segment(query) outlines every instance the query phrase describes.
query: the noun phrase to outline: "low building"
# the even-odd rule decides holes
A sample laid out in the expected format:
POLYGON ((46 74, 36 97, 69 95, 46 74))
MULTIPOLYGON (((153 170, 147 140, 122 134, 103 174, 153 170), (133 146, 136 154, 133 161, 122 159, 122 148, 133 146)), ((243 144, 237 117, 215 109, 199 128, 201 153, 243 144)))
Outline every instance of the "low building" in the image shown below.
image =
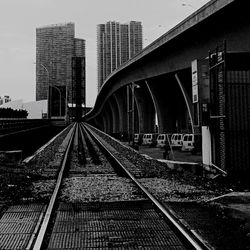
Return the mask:
POLYGON ((11 108, 17 110, 21 109, 23 110, 27 110, 28 114, 28 119, 41 119, 47 117, 47 100, 34 101, 28 102, 23 102, 23 100, 19 99, 21 100, 16 100, 7 102, 2 104, 2 106, 0 103, 0 108, 11 108))
POLYGON ((11 100, 10 96, 4 95, 6 96, 1 97, 0 95, 0 105, 10 102, 11 100))

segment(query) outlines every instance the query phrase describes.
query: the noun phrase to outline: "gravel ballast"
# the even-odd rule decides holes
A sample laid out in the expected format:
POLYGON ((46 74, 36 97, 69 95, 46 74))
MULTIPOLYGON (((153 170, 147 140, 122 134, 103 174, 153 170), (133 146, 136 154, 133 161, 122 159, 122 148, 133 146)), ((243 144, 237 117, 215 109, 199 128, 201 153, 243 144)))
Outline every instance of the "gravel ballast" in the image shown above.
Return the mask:
POLYGON ((94 175, 87 177, 78 177, 68 178, 64 180, 61 197, 61 201, 74 203, 83 202, 108 202, 119 201, 140 200, 144 198, 138 193, 137 188, 126 178, 122 177, 118 177, 114 175, 94 175))
POLYGON ((227 192, 227 186, 219 185, 212 181, 185 171, 182 172, 168 168, 167 164, 151 158, 147 158, 128 146, 124 145, 119 141, 100 131, 91 127, 97 134, 100 140, 102 139, 103 144, 109 148, 121 161, 127 165, 131 172, 140 170, 140 174, 137 177, 140 182, 153 194, 157 197, 166 201, 198 201, 200 202, 209 200, 211 198, 218 196, 227 192))

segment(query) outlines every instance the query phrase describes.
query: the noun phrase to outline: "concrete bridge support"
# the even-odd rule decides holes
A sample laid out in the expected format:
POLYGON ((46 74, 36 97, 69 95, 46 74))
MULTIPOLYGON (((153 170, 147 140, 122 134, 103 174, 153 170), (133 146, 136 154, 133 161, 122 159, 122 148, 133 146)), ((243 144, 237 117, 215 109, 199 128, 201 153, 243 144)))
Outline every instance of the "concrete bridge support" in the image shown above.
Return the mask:
POLYGON ((119 89, 113 94, 115 100, 117 104, 117 108, 119 116, 119 130, 121 134, 127 133, 127 109, 126 92, 126 87, 123 87, 119 89))
POLYGON ((167 75, 161 76, 146 80, 153 97, 157 112, 159 131, 159 133, 174 133, 183 131, 188 129, 188 116, 187 107, 181 90, 176 79, 172 73, 167 75))
POLYGON ((151 97, 148 89, 144 81, 140 84, 138 84, 140 88, 135 88, 135 105, 137 112, 138 115, 134 117, 137 117, 137 124, 135 121, 135 132, 138 133, 149 133, 154 132, 155 128, 155 111, 152 98, 151 97))
POLYGON ((183 118, 186 118, 186 127, 184 123, 184 125, 188 131, 188 132, 193 133, 194 133, 194 115, 193 111, 192 94, 192 84, 191 69, 185 69, 187 70, 183 70, 176 73, 174 73, 174 76, 177 83, 178 83, 179 89, 181 92, 185 106, 186 114, 185 112, 186 116, 183 118))
POLYGON ((117 118, 117 132, 119 132, 119 133, 124 130, 123 127, 124 124, 122 118, 123 116, 121 108, 119 104, 119 99, 118 101, 117 95, 115 92, 112 96, 114 105, 116 106, 117 118))
POLYGON ((101 115, 97 116, 99 117, 94 118, 93 122, 89 123, 100 130, 104 130, 103 124, 103 120, 101 115))
POLYGON ((115 134, 119 132, 119 114, 117 108, 116 103, 113 96, 111 96, 107 102, 107 105, 111 111, 111 118, 112 116, 111 123, 111 134, 115 134))
POLYGON ((107 104, 107 102, 105 106, 104 104, 103 112, 104 126, 104 132, 107 133, 111 133, 111 129, 112 119, 110 107, 107 104))

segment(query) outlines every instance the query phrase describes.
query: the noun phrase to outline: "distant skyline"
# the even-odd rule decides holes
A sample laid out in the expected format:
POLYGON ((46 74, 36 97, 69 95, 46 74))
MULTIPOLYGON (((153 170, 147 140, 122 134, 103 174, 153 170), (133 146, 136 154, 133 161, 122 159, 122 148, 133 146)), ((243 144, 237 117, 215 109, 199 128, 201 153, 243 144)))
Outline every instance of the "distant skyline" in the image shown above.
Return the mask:
POLYGON ((93 106, 97 95, 97 58, 96 47, 97 25, 103 23, 110 21, 115 21, 123 23, 131 21, 138 21, 142 22, 143 31, 144 47, 172 28, 188 16, 210 0, 125 0, 108 0, 104 1, 96 0, 75 0, 71 1, 65 0, 0 0, 1 7, 0 10, 0 96, 9 95, 12 100, 22 99, 26 102, 35 100, 35 92, 36 82, 35 75, 36 47, 36 28, 53 24, 71 22, 75 23, 76 38, 86 39, 86 100, 88 106, 93 106))
POLYGON ((97 30, 97 66, 98 72, 97 76, 98 80, 98 93, 107 78, 113 71, 133 57, 142 51, 143 46, 142 23, 134 20, 126 24, 115 21, 110 21, 103 24, 99 24, 97 30))

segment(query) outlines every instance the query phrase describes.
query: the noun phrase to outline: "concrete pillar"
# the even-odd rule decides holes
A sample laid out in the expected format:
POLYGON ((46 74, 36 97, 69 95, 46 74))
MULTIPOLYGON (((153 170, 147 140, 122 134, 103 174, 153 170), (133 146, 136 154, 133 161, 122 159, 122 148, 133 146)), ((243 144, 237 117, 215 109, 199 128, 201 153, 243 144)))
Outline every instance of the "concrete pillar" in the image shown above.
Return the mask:
POLYGON ((97 117, 93 119, 93 124, 90 125, 92 125, 100 130, 104 131, 104 127, 103 120, 100 115, 98 116, 97 117))
POLYGON ((114 97, 116 101, 119 115, 119 125, 120 123, 119 129, 121 133, 127 133, 127 108, 126 91, 126 87, 121 87, 114 95, 114 97))
POLYGON ((120 131, 119 128, 119 122, 120 124, 119 117, 119 113, 116 100, 115 99, 114 95, 112 95, 109 99, 108 103, 110 107, 112 114, 112 119, 113 123, 112 124, 112 133, 116 133, 115 134, 119 132, 120 131))
POLYGON ((144 81, 143 83, 139 84, 140 88, 135 88, 135 110, 135 121, 135 131, 141 133, 154 132, 155 122, 155 111, 152 98, 151 97, 146 85, 144 81), (138 125, 138 130, 137 128, 138 125))
POLYGON ((183 96, 179 86, 173 74, 170 74, 162 76, 153 78, 147 80, 147 82, 153 97, 155 105, 158 118, 159 132, 162 133, 164 132, 167 133, 181 132, 183 130, 187 129, 187 110, 183 96))
POLYGON ((194 135, 194 131, 193 114, 193 107, 191 99, 189 95, 188 94, 187 90, 181 81, 178 74, 176 72, 175 77, 177 82, 179 86, 183 96, 186 106, 188 113, 189 120, 191 124, 191 131, 194 135))
POLYGON ((122 116, 121 111, 118 100, 117 101, 117 97, 115 93, 114 93, 112 97, 113 97, 113 103, 114 103, 117 115, 117 131, 120 132, 121 132, 123 127, 122 120, 122 116))
POLYGON ((112 132, 112 123, 113 125, 112 116, 112 112, 110 107, 108 103, 109 102, 106 102, 103 109, 104 117, 105 121, 105 125, 106 129, 105 128, 105 133, 107 133, 111 134, 112 132))
POLYGON ((103 127, 102 131, 106 133, 107 133, 107 120, 106 122, 107 117, 105 120, 105 112, 102 112, 100 116, 100 120, 102 121, 103 126, 101 127, 103 127))
POLYGON ((139 103, 138 102, 136 94, 137 91, 135 91, 135 99, 134 114, 134 133, 141 133, 140 122, 138 108, 139 103))

